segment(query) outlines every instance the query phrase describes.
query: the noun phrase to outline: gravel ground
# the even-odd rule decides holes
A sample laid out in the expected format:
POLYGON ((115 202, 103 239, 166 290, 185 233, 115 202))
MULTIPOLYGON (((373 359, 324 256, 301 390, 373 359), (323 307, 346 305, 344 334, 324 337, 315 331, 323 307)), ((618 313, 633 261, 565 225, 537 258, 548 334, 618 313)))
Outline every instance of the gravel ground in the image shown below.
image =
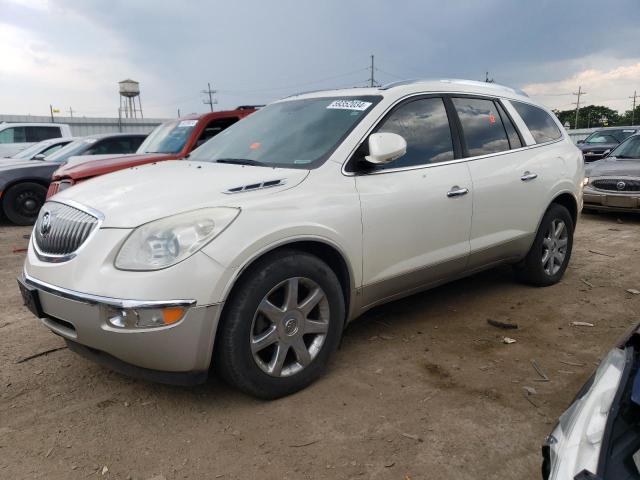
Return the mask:
POLYGON ((22 362, 27 356, 65 346, 63 341, 43 327, 21 304, 15 279, 21 269, 29 228, 0 225, 0 286, 5 314, 0 321, 0 478, 225 479, 336 479, 359 478, 390 479, 540 479, 540 444, 600 359, 626 329, 640 318, 640 296, 625 292, 628 288, 640 289, 640 216, 584 215, 577 229, 573 259, 561 284, 540 290, 515 283, 510 268, 499 268, 373 310, 347 328, 342 347, 335 356, 326 375, 305 391, 277 401, 263 402, 242 395, 216 380, 195 388, 176 388, 129 379, 85 360, 64 349, 22 362), (518 330, 504 331, 487 324, 487 319, 518 323, 518 330), (533 359, 551 380, 544 383, 531 365, 533 359), (595 327, 571 327, 571 321, 591 322, 595 327), (527 398, 524 387, 533 387, 536 393, 527 398), (502 341, 505 334, 517 341, 508 345, 502 341))

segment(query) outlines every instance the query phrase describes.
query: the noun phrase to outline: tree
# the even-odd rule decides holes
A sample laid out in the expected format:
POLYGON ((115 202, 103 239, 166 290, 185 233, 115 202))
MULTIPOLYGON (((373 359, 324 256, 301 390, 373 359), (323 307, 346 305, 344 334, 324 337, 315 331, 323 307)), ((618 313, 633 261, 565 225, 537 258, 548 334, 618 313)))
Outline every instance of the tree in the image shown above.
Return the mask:
POLYGON ((625 124, 618 112, 608 107, 600 105, 588 105, 580 108, 578 122, 578 126, 574 126, 575 120, 575 109, 559 111, 555 110, 553 111, 563 125, 568 122, 572 128, 587 128, 594 127, 613 126, 625 124))
POLYGON ((630 126, 633 124, 637 125, 640 124, 640 105, 637 105, 635 109, 635 115, 632 115, 632 109, 628 110, 620 117, 621 125, 626 125, 630 126))

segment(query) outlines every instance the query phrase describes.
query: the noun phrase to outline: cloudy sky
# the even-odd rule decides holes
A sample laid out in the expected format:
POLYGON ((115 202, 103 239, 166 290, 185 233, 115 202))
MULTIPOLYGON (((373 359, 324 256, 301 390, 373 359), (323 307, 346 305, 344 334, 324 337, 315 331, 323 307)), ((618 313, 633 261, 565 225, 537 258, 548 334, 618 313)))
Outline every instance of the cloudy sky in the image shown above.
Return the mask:
POLYGON ((383 84, 400 79, 438 77, 484 79, 485 71, 499 83, 520 87, 552 108, 571 109, 579 85, 587 92, 585 103, 604 104, 618 110, 630 109, 632 92, 640 89, 640 0, 402 0, 180 0, 0 0, 0 114, 47 114, 51 103, 63 112, 71 107, 78 116, 118 116, 117 82, 130 77, 141 83, 143 109, 148 117, 165 117, 206 110, 201 92, 209 81, 217 93, 217 110, 242 104, 265 103, 299 91, 367 84, 370 54, 376 54, 375 79, 383 84))

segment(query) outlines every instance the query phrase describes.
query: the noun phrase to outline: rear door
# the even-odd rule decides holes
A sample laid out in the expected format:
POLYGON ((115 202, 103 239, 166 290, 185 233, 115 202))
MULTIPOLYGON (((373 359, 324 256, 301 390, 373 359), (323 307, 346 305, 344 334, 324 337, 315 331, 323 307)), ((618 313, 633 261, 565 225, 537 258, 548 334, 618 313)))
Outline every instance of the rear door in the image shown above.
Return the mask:
POLYGON ((407 140, 407 154, 389 164, 356 171, 355 179, 361 202, 363 229, 363 305, 367 306, 392 297, 406 294, 462 272, 467 262, 472 208, 471 177, 466 163, 455 160, 459 153, 459 144, 449 121, 449 115, 443 98, 434 95, 408 100, 395 107, 373 131, 398 133, 407 140))
POLYGON ((528 148, 527 143, 533 143, 530 133, 517 130, 509 105, 505 106, 499 99, 469 96, 453 96, 452 101, 460 123, 464 156, 469 159, 468 163, 473 183, 474 200, 470 242, 470 254, 468 268, 471 270, 510 258, 516 258, 526 253, 534 236, 539 221, 548 201, 549 182, 560 164, 545 148, 528 148))

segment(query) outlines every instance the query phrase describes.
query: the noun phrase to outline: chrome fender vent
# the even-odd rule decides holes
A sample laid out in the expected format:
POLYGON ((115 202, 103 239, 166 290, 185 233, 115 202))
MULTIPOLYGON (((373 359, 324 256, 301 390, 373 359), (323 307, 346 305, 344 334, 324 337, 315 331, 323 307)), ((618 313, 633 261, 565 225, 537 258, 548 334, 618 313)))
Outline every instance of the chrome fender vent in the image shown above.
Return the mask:
POLYGON ((227 194, 231 194, 247 192, 284 185, 286 183, 285 179, 278 179, 276 180, 271 180, 257 183, 249 184, 231 188, 224 191, 223 193, 227 194))

